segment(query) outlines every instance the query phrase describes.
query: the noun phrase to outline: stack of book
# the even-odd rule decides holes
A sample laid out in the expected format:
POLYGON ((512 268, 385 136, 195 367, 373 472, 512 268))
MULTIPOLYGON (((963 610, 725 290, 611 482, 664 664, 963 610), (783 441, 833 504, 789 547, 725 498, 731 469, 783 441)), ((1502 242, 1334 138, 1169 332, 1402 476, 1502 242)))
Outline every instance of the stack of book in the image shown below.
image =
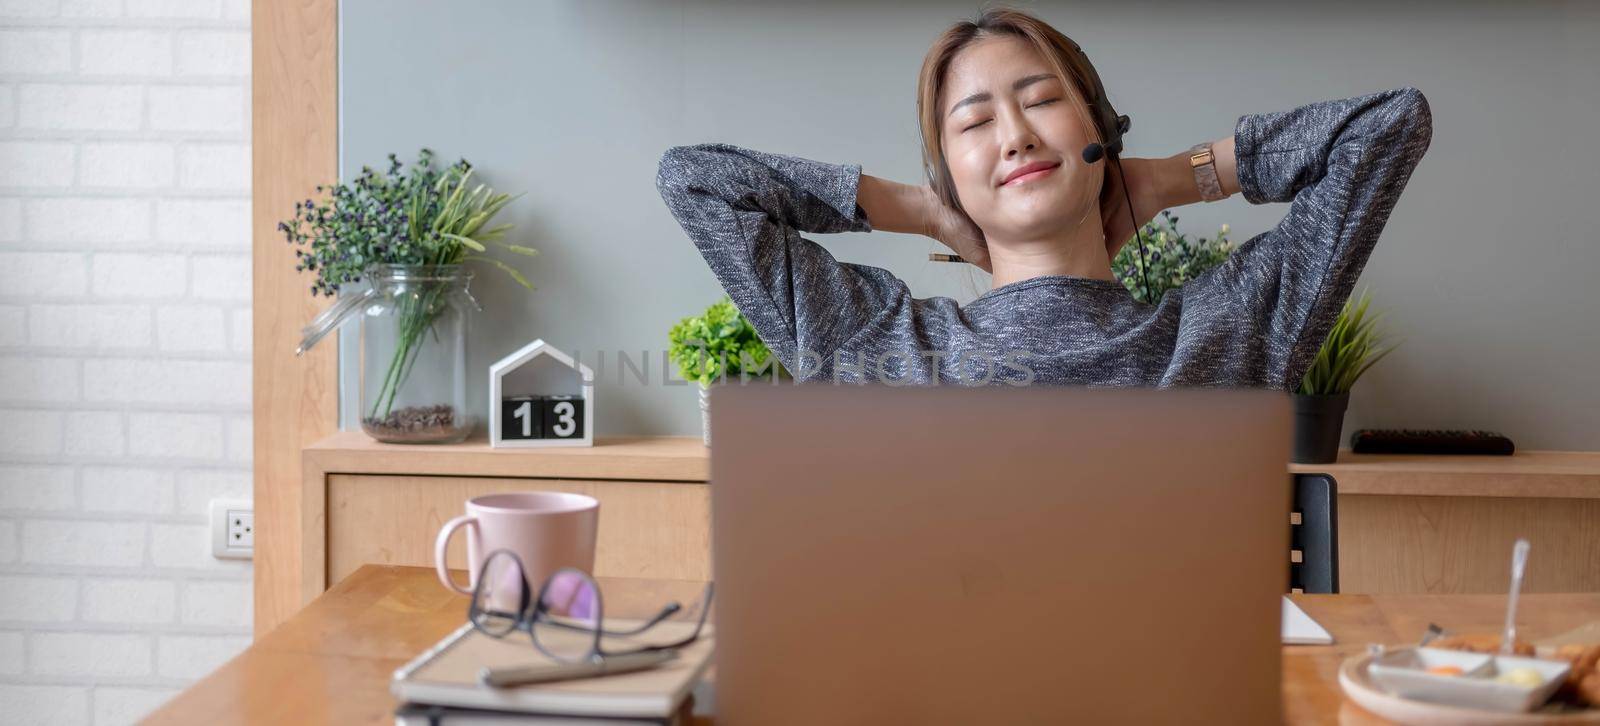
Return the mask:
MULTIPOLYGON (((487 636, 466 624, 394 673, 390 690, 403 704, 396 712, 396 723, 402 726, 449 724, 480 726, 523 724, 586 726, 617 726, 637 724, 676 726, 689 723, 694 703, 691 693, 708 668, 714 645, 711 625, 707 625, 698 640, 680 650, 679 657, 653 669, 589 678, 494 689, 479 683, 480 669, 549 664, 554 662, 532 645, 526 632, 515 632, 501 639, 487 636)), ((664 622, 650 629, 651 638, 672 638, 692 631, 693 623, 664 622)), ((607 637, 606 647, 624 647, 628 641, 607 637)), ((608 621, 608 627, 626 628, 630 623, 608 621)))

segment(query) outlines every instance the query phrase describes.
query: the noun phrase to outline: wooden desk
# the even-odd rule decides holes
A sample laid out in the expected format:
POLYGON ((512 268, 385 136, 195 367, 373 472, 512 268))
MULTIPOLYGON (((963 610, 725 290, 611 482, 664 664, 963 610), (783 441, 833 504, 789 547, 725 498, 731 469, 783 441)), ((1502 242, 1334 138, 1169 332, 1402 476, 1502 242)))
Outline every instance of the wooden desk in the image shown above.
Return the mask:
MULTIPOLYGON (((316 599, 313 603, 151 716, 149 723, 285 723, 392 723, 395 703, 388 690, 390 673, 464 621, 467 598, 444 591, 428 568, 367 565, 316 599)), ((1284 647, 1283 690, 1289 723, 1382 723, 1342 698, 1337 682, 1336 669, 1346 656, 1363 651, 1367 643, 1413 643, 1431 621, 1456 630, 1499 630, 1503 616, 1503 597, 1488 595, 1308 595, 1294 599, 1334 635, 1337 645, 1284 647)), ((1532 639, 1550 636, 1600 618, 1600 594, 1535 594, 1524 596, 1519 611, 1519 635, 1532 639)), ((645 615, 667 600, 690 601, 699 594, 702 582, 602 577, 608 608, 623 616, 645 615)))

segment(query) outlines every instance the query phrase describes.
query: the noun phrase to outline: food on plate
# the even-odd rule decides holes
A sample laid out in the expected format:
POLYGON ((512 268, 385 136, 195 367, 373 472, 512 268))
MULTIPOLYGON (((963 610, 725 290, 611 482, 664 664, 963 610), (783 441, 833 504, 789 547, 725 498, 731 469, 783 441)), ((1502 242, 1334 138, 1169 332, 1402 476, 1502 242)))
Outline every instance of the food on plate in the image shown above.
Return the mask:
MULTIPOLYGON (((1600 709, 1600 643, 1588 644, 1573 644, 1561 646, 1543 657, 1568 661, 1571 665, 1567 677, 1553 698, 1566 703, 1600 709)), ((1497 634, 1480 633, 1448 636, 1436 639, 1430 643, 1430 647, 1443 648, 1493 654, 1498 654, 1501 637, 1497 634)), ((1538 657, 1532 644, 1517 640, 1513 650, 1518 656, 1538 657)))
POLYGON ((1569 677, 1568 684, 1573 686, 1573 701, 1593 707, 1600 707, 1600 671, 1591 670, 1580 680, 1575 682, 1569 677))
POLYGON ((1600 663, 1600 644, 1589 645, 1577 644, 1573 644, 1558 647, 1553 654, 1554 658, 1570 661, 1573 671, 1593 671, 1600 663))
POLYGON ((1425 672, 1432 674, 1447 676, 1458 676, 1463 674, 1463 669, 1458 666, 1450 665, 1439 665, 1427 668, 1425 672))
POLYGON ((1560 699, 1594 707, 1600 707, 1600 644, 1573 644, 1559 647, 1553 654, 1554 658, 1570 661, 1571 665, 1567 679, 1555 696, 1560 699))
POLYGON ((1544 680, 1537 670, 1525 667, 1511 669, 1495 677, 1496 682, 1525 687, 1533 688, 1542 684, 1544 680))
MULTIPOLYGON (((1481 633, 1444 636, 1429 643, 1429 647, 1469 651, 1471 652, 1495 654, 1499 653, 1502 637, 1498 634, 1481 633)), ((1514 655, 1532 657, 1536 654, 1534 646, 1526 641, 1516 640, 1513 646, 1514 655)))

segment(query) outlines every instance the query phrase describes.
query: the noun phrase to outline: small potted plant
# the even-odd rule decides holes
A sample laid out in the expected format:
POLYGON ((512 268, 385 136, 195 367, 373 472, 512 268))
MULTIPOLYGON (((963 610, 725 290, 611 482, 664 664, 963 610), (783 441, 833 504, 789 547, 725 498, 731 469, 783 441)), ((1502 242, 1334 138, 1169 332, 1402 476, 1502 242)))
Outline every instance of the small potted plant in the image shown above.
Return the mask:
POLYGON ((361 427, 376 440, 391 443, 448 443, 464 439, 472 430, 473 419, 465 410, 465 334, 469 313, 480 309, 466 288, 473 274, 466 263, 480 261, 501 269, 526 288, 533 288, 518 270, 485 254, 492 243, 511 253, 534 256, 537 250, 501 241, 512 224, 488 224, 512 198, 473 181, 474 168, 464 159, 442 170, 431 166, 432 152, 422 148, 417 161, 406 169, 393 153, 386 174, 367 167, 351 182, 316 187, 326 198, 296 203, 294 217, 277 225, 287 242, 296 246, 297 270, 316 274, 311 294, 335 297, 345 285, 367 281, 370 289, 344 296, 303 330, 302 353, 353 315, 361 314, 361 427))
POLYGON ((728 297, 721 300, 711 305, 702 315, 686 317, 673 325, 669 332, 669 355, 684 379, 696 383, 702 416, 703 443, 710 446, 709 409, 709 388, 714 383, 724 382, 731 376, 738 376, 741 382, 754 378, 763 378, 773 382, 790 376, 728 297))
POLYGON ((1168 290, 1177 288, 1227 259, 1237 246, 1227 236, 1230 227, 1224 223, 1214 238, 1199 236, 1192 239, 1177 230, 1178 217, 1163 209, 1161 218, 1145 225, 1141 231, 1145 246, 1142 268, 1137 239, 1132 239, 1120 249, 1112 262, 1113 272, 1139 302, 1155 305, 1168 290), (1147 277, 1150 289, 1144 289, 1147 277))
POLYGON ((1378 316, 1365 317, 1370 299, 1364 289, 1357 301, 1346 301, 1329 334, 1303 379, 1294 397, 1295 423, 1293 461, 1299 463, 1330 463, 1336 460, 1350 390, 1360 375, 1396 347, 1378 348, 1380 339, 1375 328, 1378 316))

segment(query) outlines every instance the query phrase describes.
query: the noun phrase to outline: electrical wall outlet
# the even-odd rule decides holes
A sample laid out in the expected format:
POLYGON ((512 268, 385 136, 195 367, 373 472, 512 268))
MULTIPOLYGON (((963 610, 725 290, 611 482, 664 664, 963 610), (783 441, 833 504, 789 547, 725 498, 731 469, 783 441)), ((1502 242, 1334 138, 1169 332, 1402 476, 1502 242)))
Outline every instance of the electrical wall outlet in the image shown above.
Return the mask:
POLYGON ((212 536, 212 553, 216 558, 235 559, 253 559, 253 502, 241 500, 211 500, 210 505, 210 520, 212 536))

